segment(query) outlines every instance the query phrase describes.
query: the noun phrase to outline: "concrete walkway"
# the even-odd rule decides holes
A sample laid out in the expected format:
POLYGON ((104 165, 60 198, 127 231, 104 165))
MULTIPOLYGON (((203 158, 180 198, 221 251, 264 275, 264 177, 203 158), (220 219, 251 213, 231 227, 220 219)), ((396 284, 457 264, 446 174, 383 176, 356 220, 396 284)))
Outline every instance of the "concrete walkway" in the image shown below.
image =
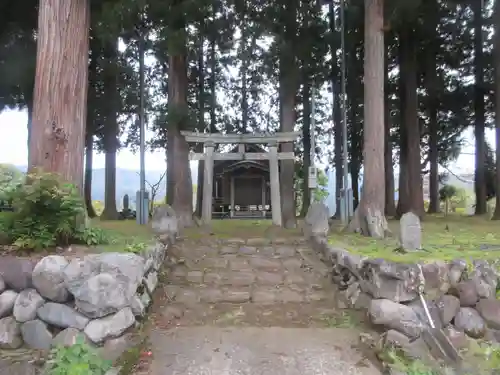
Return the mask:
POLYGON ((354 337, 348 330, 334 329, 268 327, 264 328, 248 327, 250 328, 186 327, 167 332, 155 331, 151 337, 155 355, 155 359, 150 368, 151 374, 160 375, 203 375, 207 374, 228 375, 352 375, 373 375, 381 373, 362 360, 361 354, 351 347, 354 337))
POLYGON ((203 375, 207 374, 228 375, 302 375, 343 374, 376 375, 381 374, 358 348, 360 329, 335 308, 335 290, 328 278, 328 269, 307 246, 297 239, 279 240, 272 244, 258 239, 217 241, 204 239, 196 241, 185 241, 176 246, 173 253, 179 262, 167 276, 167 284, 160 288, 154 309, 150 341, 151 352, 150 363, 141 365, 135 375, 203 375))

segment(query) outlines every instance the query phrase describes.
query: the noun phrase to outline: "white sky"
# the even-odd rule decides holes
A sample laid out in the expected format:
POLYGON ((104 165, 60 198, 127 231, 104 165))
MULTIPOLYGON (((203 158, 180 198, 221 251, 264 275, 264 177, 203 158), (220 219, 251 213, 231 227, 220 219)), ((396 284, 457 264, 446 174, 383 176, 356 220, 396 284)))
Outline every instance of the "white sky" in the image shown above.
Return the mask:
MULTIPOLYGON (((3 134, 0 138, 0 163, 8 163, 16 165, 27 165, 28 162, 27 157, 27 114, 23 111, 5 111, 0 114, 0 134, 3 134)), ((140 166, 139 153, 134 155, 130 150, 121 150, 117 156, 117 166, 122 169, 139 170, 140 166)), ((153 153, 149 152, 146 155, 146 169, 151 170, 164 170, 166 167, 166 157, 164 151, 157 151, 153 153)), ((94 151, 94 156, 93 167, 97 169, 104 168, 104 154, 100 154, 94 151)))
MULTIPOLYGON (((8 163, 16 165, 27 165, 27 114, 23 111, 5 111, 0 114, 0 148, 0 163, 8 163)), ((453 165, 451 169, 456 173, 471 173, 474 169, 474 139, 472 130, 468 130, 465 137, 469 144, 463 149, 463 153, 453 165)), ((134 154, 128 150, 121 150, 117 156, 117 166, 124 169, 139 170, 139 154, 134 154)), ((157 151, 153 153, 149 152, 146 155, 146 170, 163 170, 166 166, 164 151, 157 151)), ((94 153, 94 168, 104 168, 104 154, 94 153)), ((494 130, 488 130, 486 138, 493 148, 495 147, 494 140, 494 130)))

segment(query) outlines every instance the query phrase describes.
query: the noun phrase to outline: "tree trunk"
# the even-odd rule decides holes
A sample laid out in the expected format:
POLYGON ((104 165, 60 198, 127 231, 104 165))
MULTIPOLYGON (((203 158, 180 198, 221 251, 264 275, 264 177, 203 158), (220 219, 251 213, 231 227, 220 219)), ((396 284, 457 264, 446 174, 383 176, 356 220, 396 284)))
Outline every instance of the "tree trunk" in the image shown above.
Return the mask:
POLYGON ((396 217, 400 218, 403 214, 409 210, 408 199, 409 201, 407 166, 407 147, 406 124, 405 114, 406 102, 405 94, 406 86, 403 76, 401 72, 401 67, 403 63, 403 48, 401 42, 398 45, 398 60, 400 73, 399 74, 399 117, 400 123, 399 146, 399 166, 398 197, 396 212, 396 217))
MULTIPOLYGON (((295 111, 298 80, 298 75, 296 57, 294 48, 296 48, 297 20, 297 0, 292 0, 288 5, 285 12, 285 29, 283 42, 281 46, 279 64, 279 84, 281 132, 293 132, 296 120, 296 111, 295 111)), ((281 197, 282 225, 286 228, 292 228, 296 227, 296 206, 294 186, 294 179, 295 173, 294 160, 282 160, 280 167, 280 183, 281 197)), ((285 143, 281 145, 281 151, 286 152, 294 152, 294 143, 285 143)))
POLYGON ((494 6, 493 21, 495 29, 494 40, 494 74, 495 96, 495 109, 496 119, 495 123, 496 147, 496 163, 495 184, 496 189, 495 203, 496 201, 495 210, 492 217, 493 220, 500 220, 500 166, 500 88, 500 2, 496 1, 494 6))
POLYGON ((374 237, 384 237, 387 226, 384 214, 385 210, 385 183, 384 160, 384 135, 385 131, 384 116, 384 59, 383 0, 365 0, 365 34, 364 79, 364 94, 363 167, 363 184, 360 204, 357 208, 350 229, 361 230, 362 234, 374 237), (376 227, 372 227, 365 219, 368 215, 377 219, 376 227))
POLYGON ((336 89, 338 89, 333 100, 334 106, 333 104, 334 134, 334 154, 335 176, 335 198, 336 206, 335 217, 340 218, 341 196, 341 191, 343 187, 343 127, 341 110, 340 99, 340 90, 339 85, 335 85, 336 89))
POLYGON ((424 211, 422 182, 421 177, 421 168, 420 139, 421 135, 418 117, 417 76, 416 45, 416 35, 412 24, 402 28, 400 36, 401 50, 401 76, 404 83, 404 101, 405 105, 404 110, 406 145, 406 163, 408 202, 408 206, 403 210, 402 214, 411 211, 420 217, 423 217, 424 211))
MULTIPOLYGON (((280 132, 290 132, 294 130, 296 115, 295 109, 296 99, 296 76, 295 67, 290 66, 290 59, 282 57, 280 63, 280 100, 282 116, 280 132)), ((294 184, 294 177, 295 173, 294 160, 282 160, 280 167, 280 182, 282 215, 282 223, 285 228, 294 228, 296 225, 296 210, 294 184)), ((281 146, 281 152, 294 152, 294 143, 283 143, 281 146)))
MULTIPOLYGON (((198 129, 202 134, 205 130, 205 77, 204 50, 204 40, 203 35, 200 34, 199 48, 198 53, 198 99, 198 129)), ((203 188, 200 183, 200 178, 204 179, 204 163, 201 159, 198 163, 198 176, 196 198, 196 215, 201 218, 202 212, 202 206, 203 188)), ((204 151, 201 143, 197 152, 202 152, 204 151)))
POLYGON ((353 159, 350 164, 350 171, 352 182, 351 182, 353 194, 353 209, 356 210, 359 205, 360 201, 359 190, 360 192, 359 181, 359 173, 361 165, 360 164, 357 159, 353 159))
POLYGON ((92 180, 93 158, 93 136, 92 131, 89 131, 91 128, 87 130, 85 145, 86 150, 85 157, 85 166, 84 189, 84 197, 87 213, 90 218, 97 217, 92 201, 92 180))
MULTIPOLYGON (((428 213, 440 213, 439 189, 438 160, 438 147, 439 135, 438 133, 439 127, 437 115, 438 115, 438 81, 437 66, 436 62, 439 45, 436 39, 437 37, 436 32, 434 31, 428 48, 426 80, 426 85, 428 93, 429 140, 429 162, 430 166, 429 183, 429 202, 428 213)), ((429 30, 436 30, 439 22, 438 4, 437 0, 433 0, 431 10, 433 12, 428 15, 429 26, 429 30)))
POLYGON ((385 145, 384 154, 385 188, 385 216, 392 217, 396 216, 396 209, 394 195, 394 191, 395 185, 394 180, 393 151, 390 132, 391 130, 390 104, 389 93, 389 84, 388 73, 389 69, 388 62, 388 48, 385 47, 384 82, 384 141, 385 145))
POLYGON ((350 159, 348 165, 348 171, 351 177, 351 183, 353 198, 353 208, 355 211, 360 202, 359 191, 360 193, 359 184, 359 179, 362 161, 363 137, 363 130, 357 114, 357 108, 359 108, 358 98, 360 97, 359 92, 363 92, 362 89, 359 85, 353 84, 348 86, 349 89, 347 93, 350 98, 349 115, 349 124, 351 125, 348 129, 348 134, 351 141, 349 150, 350 159))
POLYGON ((484 67, 482 25, 483 25, 482 6, 482 1, 473 1, 474 23, 474 48, 475 56, 474 60, 475 78, 474 106, 475 118, 475 192, 476 198, 475 215, 482 215, 487 212, 486 191, 485 164, 486 147, 485 142, 485 124, 484 91, 484 75, 483 71, 484 67))
POLYGON ((428 214, 436 213, 440 212, 439 189, 438 160, 438 133, 437 129, 438 125, 437 120, 437 110, 435 105, 431 104, 429 107, 429 160, 430 164, 429 185, 429 203, 428 214))
POLYGON ((303 168, 302 205, 301 216, 305 217, 309 208, 311 199, 310 195, 308 179, 308 170, 311 164, 311 136, 310 132, 311 118, 311 84, 306 72, 304 75, 303 89, 303 93, 302 97, 303 101, 303 124, 302 128, 303 144, 303 168))
POLYGON ((118 219, 116 199, 116 155, 119 144, 118 136, 119 134, 119 128, 117 118, 118 112, 117 81, 117 46, 116 42, 107 42, 104 48, 103 75, 104 92, 107 102, 105 106, 106 111, 103 138, 105 157, 105 190, 104 209, 100 218, 106 220, 114 220, 118 219))
POLYGON ((29 150, 30 144, 32 130, 33 116, 33 95, 28 96, 27 95, 26 100, 27 118, 28 116, 27 123, 27 127, 28 135, 27 139, 28 155, 28 160, 30 160, 30 148, 29 150))
POLYGON ((243 28, 241 42, 242 43, 241 48, 243 48, 240 74, 241 78, 241 104, 240 102, 241 110, 241 118, 240 131, 245 134, 248 130, 249 109, 248 98, 248 77, 247 75, 251 58, 250 53, 251 53, 250 49, 247 45, 248 40, 248 25, 244 24, 240 26, 243 28))
MULTIPOLYGON (((334 136, 334 154, 335 176, 335 217, 340 218, 340 210, 341 206, 340 195, 343 185, 343 149, 342 151, 343 144, 342 137, 343 129, 340 97, 339 68, 337 58, 332 57, 331 68, 332 95, 333 103, 334 136)), ((330 32, 335 34, 335 13, 334 2, 332 1, 329 5, 329 14, 330 32)), ((333 56, 336 56, 337 47, 334 41, 334 37, 331 42, 330 51, 333 56)))
POLYGON ((169 55, 169 74, 168 97, 169 113, 176 114, 174 119, 169 122, 167 134, 167 163, 168 183, 167 199, 176 212, 179 222, 180 227, 189 227, 193 225, 193 200, 192 181, 189 163, 189 147, 185 139, 180 132, 183 128, 187 127, 188 119, 188 108, 187 97, 188 85, 186 55, 186 43, 187 39, 185 31, 185 20, 181 17, 177 17, 172 30, 177 37, 178 42, 169 55))
MULTIPOLYGON (((350 158, 348 165, 348 172, 351 177, 351 184, 353 199, 353 209, 356 210, 360 201, 359 191, 360 193, 359 180, 362 161, 362 133, 362 124, 357 114, 357 110, 360 104, 358 101, 360 97, 360 92, 363 92, 361 87, 353 83, 353 84, 347 86, 347 94, 350 99, 348 116, 350 126, 348 128, 348 137, 350 138, 350 142, 348 145, 348 151, 350 158)), ((348 77, 348 82, 352 80, 348 77)))
POLYGON ((33 125, 30 143, 30 169, 36 168, 60 174, 64 180, 74 184, 83 196, 84 139, 85 135, 89 37, 89 26, 90 16, 88 0, 41 0, 39 6, 36 70, 34 97, 33 125))

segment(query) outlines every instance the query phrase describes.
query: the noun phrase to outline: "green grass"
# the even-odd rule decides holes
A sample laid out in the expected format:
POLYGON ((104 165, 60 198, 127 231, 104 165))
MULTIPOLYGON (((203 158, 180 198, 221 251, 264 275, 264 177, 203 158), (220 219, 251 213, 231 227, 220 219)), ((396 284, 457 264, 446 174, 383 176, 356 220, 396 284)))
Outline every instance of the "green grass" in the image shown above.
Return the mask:
MULTIPOLYGON (((300 231, 298 227, 294 229, 284 229, 273 226, 271 220, 259 219, 224 219, 220 220, 211 220, 210 233, 219 238, 259 238, 282 237, 295 236, 300 234, 300 231)), ((195 227, 186 229, 186 235, 190 238, 200 238, 208 232, 202 228, 197 228, 195 227)))
POLYGON ((412 263, 421 262, 430 262, 438 260, 450 260, 460 258, 467 260, 472 259, 481 259, 494 260, 500 258, 500 221, 492 221, 482 217, 471 217, 452 215, 446 217, 442 215, 426 216, 422 222, 422 244, 425 251, 421 251, 405 253, 400 253, 393 251, 399 247, 399 221, 390 221, 389 226, 393 233, 393 237, 382 240, 375 239, 355 234, 347 234, 339 232, 330 235, 329 240, 331 244, 345 249, 351 252, 373 258, 382 258, 396 262, 412 263), (495 247, 489 250, 481 250, 481 245, 495 247))
POLYGON ((97 246, 99 249, 106 252, 134 252, 139 251, 148 245, 154 242, 154 237, 149 225, 140 225, 134 220, 101 221, 98 217, 92 220, 92 225, 105 230, 111 239, 110 244, 97 246))
POLYGON ((347 311, 343 311, 336 315, 331 315, 333 316, 327 315, 323 316, 323 320, 328 328, 351 328, 355 327, 359 324, 354 317, 350 315, 347 311))

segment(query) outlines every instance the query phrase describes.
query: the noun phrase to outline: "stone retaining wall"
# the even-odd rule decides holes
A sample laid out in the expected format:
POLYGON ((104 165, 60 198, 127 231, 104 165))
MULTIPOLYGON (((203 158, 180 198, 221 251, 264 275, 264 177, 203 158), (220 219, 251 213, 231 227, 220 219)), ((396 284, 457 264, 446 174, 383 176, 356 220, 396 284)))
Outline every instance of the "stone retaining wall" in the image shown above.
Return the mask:
MULTIPOLYGON (((411 355, 421 356, 422 352, 418 353, 424 346, 421 335, 429 323, 417 292, 420 273, 417 264, 404 264, 391 262, 383 259, 371 259, 350 253, 344 249, 331 246, 325 236, 316 234, 310 236, 312 245, 322 258, 332 268, 332 279, 342 292, 348 307, 366 311, 372 323, 383 328, 385 332, 384 340, 404 346, 411 351, 411 355)), ((500 342, 500 301, 495 297, 499 276, 494 267, 484 261, 476 260, 469 267, 465 260, 456 260, 449 262, 437 262, 421 265, 425 281, 425 298, 436 327, 442 328, 452 343, 460 349, 468 345, 468 338, 500 342)))
POLYGON ((144 316, 158 282, 158 272, 165 258, 170 241, 164 241, 148 248, 140 254, 128 253, 105 253, 86 256, 82 259, 68 259, 59 255, 48 255, 36 263, 12 256, 5 256, 0 259, 0 349, 15 349, 24 345, 34 349, 47 349, 56 344, 72 345, 78 334, 83 333, 90 342, 96 345, 103 345, 108 341, 119 337, 136 324, 137 320, 144 316))
MULTIPOLYGON (((379 343, 379 350, 389 344, 398 346, 411 357, 426 357, 431 360, 430 354, 439 359, 441 353, 437 353, 435 348, 428 348, 425 338, 429 323, 418 294, 418 287, 422 277, 418 265, 397 263, 381 259, 372 259, 351 253, 344 249, 329 245, 327 240, 328 214, 321 203, 313 203, 304 222, 304 233, 320 256, 331 268, 333 282, 338 285, 347 307, 367 311, 367 316, 373 324, 383 329, 384 333, 379 343)), ((448 262, 441 261, 427 264, 421 263, 423 278, 425 282, 424 295, 435 326, 442 329, 457 349, 463 349, 469 346, 471 339, 483 339, 487 341, 500 343, 500 301, 496 295, 500 279, 497 269, 486 261, 476 260, 471 263, 461 259, 448 262)))

